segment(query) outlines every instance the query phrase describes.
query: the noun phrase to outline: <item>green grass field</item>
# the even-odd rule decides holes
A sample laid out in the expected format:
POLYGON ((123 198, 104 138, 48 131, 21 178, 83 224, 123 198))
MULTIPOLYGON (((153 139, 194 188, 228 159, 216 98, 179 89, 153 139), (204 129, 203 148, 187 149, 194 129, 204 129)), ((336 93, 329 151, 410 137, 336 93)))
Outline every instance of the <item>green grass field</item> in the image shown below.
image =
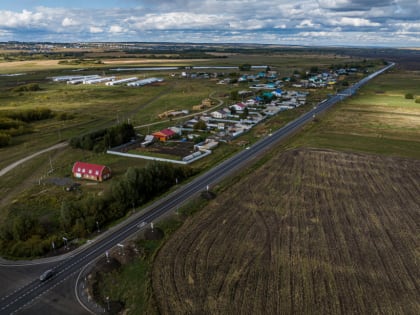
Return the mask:
POLYGON ((294 138, 290 145, 292 147, 304 146, 374 153, 385 155, 402 156, 420 158, 420 105, 413 100, 405 99, 405 93, 420 95, 420 74, 416 72, 398 72, 394 71, 380 76, 364 87, 353 97, 336 106, 328 113, 319 117, 319 121, 315 122, 304 128, 305 131, 294 138))
MULTIPOLYGON (((134 88, 120 86, 110 87, 103 85, 70 85, 52 82, 49 78, 53 76, 73 74, 70 69, 48 62, 44 68, 36 68, 36 62, 25 69, 24 65, 29 63, 9 64, 5 73, 24 72, 26 75, 15 77, 0 77, 0 112, 25 110, 38 107, 49 108, 56 114, 55 118, 31 123, 32 132, 12 138, 12 145, 0 149, 0 169, 33 153, 74 137, 111 126, 119 122, 130 120, 135 126, 153 123, 158 124, 136 130, 141 134, 150 133, 179 122, 157 118, 160 113, 170 110, 190 110, 205 98, 212 97, 216 103, 230 105, 229 95, 233 91, 246 90, 249 84, 229 85, 217 85, 217 80, 183 79, 171 76, 172 72, 145 72, 113 73, 104 65, 88 67, 82 74, 92 74, 147 77, 153 76, 164 78, 163 84, 134 88), (13 87, 36 82, 42 90, 29 92, 13 92, 13 87), (67 114, 71 119, 60 119, 60 114, 67 114)), ((39 198, 40 208, 51 192, 57 196, 55 203, 50 203, 48 207, 39 210, 39 215, 49 210, 53 218, 60 209, 60 200, 67 198, 62 187, 46 187, 38 184, 44 179, 56 177, 71 177, 71 168, 74 162, 80 160, 110 166, 117 178, 130 166, 142 167, 147 161, 136 159, 130 159, 78 150, 67 147, 37 157, 12 170, 0 179, 0 192, 3 196, 0 206, 5 216, 10 206, 30 209, 30 198, 39 198)), ((361 60, 331 55, 316 56, 311 54, 293 55, 247 55, 237 54, 225 59, 185 61, 185 65, 217 65, 238 66, 245 63, 260 65, 268 64, 282 76, 289 76, 295 71, 307 70, 312 66, 327 67, 335 63, 349 63, 361 60)), ((251 143, 294 118, 307 108, 286 112, 266 122, 245 136, 245 140, 251 143)), ((207 169, 243 148, 237 145, 222 144, 210 156, 195 163, 193 167, 199 170, 207 169)), ((109 183, 104 183, 97 185, 83 185, 86 193, 97 194, 105 190, 109 183)), ((322 100, 331 90, 312 91, 308 106, 322 100)), ((141 65, 134 62, 120 64, 126 67, 141 65)), ((165 63, 152 62, 163 66, 171 64, 169 60, 165 63)), ((226 70, 226 76, 231 72, 239 72, 236 70, 226 70)), ((118 63, 113 63, 112 68, 119 67, 118 63)), ((175 71, 179 74, 181 70, 175 71)))

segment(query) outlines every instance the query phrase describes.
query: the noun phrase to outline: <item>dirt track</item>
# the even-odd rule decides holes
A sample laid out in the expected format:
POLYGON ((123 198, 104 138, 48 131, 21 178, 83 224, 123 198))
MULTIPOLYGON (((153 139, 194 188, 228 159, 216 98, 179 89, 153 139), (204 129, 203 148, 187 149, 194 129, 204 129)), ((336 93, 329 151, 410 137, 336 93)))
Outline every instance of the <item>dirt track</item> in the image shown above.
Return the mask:
POLYGON ((153 272, 153 287, 161 314, 416 314, 420 314, 420 270, 418 266, 420 259, 420 161, 327 151, 302 149, 281 154, 214 200, 195 217, 187 222, 166 244, 157 256, 153 272))
POLYGON ((64 142, 55 145, 43 150, 37 152, 20 160, 15 162, 8 166, 0 170, 0 176, 2 176, 11 170, 23 163, 39 155, 49 151, 62 148, 68 145, 68 143, 64 142))

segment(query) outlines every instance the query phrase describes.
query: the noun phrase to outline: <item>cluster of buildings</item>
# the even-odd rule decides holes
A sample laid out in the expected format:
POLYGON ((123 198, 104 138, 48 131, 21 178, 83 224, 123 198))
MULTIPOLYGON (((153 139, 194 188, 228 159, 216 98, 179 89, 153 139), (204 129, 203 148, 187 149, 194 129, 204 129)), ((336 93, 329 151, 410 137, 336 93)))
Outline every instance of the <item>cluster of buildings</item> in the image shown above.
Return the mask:
POLYGON ((308 92, 292 91, 284 91, 277 89, 274 91, 266 91, 260 96, 248 98, 244 101, 234 103, 229 106, 209 112, 198 114, 195 117, 184 122, 180 125, 171 127, 152 134, 157 141, 168 141, 176 134, 187 139, 193 139, 196 137, 200 137, 200 133, 204 132, 207 134, 211 133, 209 139, 226 142, 231 140, 249 130, 254 126, 267 118, 267 117, 275 115, 282 111, 290 110, 305 105, 308 92), (205 122, 206 130, 196 130, 196 126, 201 121, 205 122))

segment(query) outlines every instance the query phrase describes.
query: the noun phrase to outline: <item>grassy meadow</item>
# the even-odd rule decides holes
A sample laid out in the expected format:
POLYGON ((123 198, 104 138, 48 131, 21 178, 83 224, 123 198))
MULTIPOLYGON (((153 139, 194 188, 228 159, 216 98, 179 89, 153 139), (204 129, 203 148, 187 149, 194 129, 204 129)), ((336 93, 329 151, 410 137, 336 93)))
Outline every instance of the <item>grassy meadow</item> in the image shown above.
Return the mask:
POLYGON ((306 127, 304 132, 295 137, 289 147, 296 147, 305 146, 374 153, 385 155, 402 156, 420 158, 420 104, 413 99, 406 99, 405 94, 410 93, 418 97, 420 96, 420 73, 395 70, 380 76, 364 87, 353 97, 337 105, 328 113, 319 117, 317 121, 306 127))

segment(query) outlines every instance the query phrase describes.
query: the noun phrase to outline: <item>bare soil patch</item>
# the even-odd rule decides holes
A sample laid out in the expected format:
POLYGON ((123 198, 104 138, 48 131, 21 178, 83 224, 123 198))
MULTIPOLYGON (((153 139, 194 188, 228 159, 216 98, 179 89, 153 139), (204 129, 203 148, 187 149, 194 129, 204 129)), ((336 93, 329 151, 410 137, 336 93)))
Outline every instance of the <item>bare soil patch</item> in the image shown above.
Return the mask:
POLYGON ((420 216, 420 161, 322 150, 299 149, 282 153, 217 197, 202 211, 185 223, 162 248, 157 255, 153 270, 153 287, 160 314, 420 314, 420 216))
POLYGON ((189 155, 194 152, 194 143, 190 142, 167 142, 165 143, 157 142, 145 148, 138 147, 137 150, 139 153, 146 152, 162 154, 175 156, 181 158, 189 155))

